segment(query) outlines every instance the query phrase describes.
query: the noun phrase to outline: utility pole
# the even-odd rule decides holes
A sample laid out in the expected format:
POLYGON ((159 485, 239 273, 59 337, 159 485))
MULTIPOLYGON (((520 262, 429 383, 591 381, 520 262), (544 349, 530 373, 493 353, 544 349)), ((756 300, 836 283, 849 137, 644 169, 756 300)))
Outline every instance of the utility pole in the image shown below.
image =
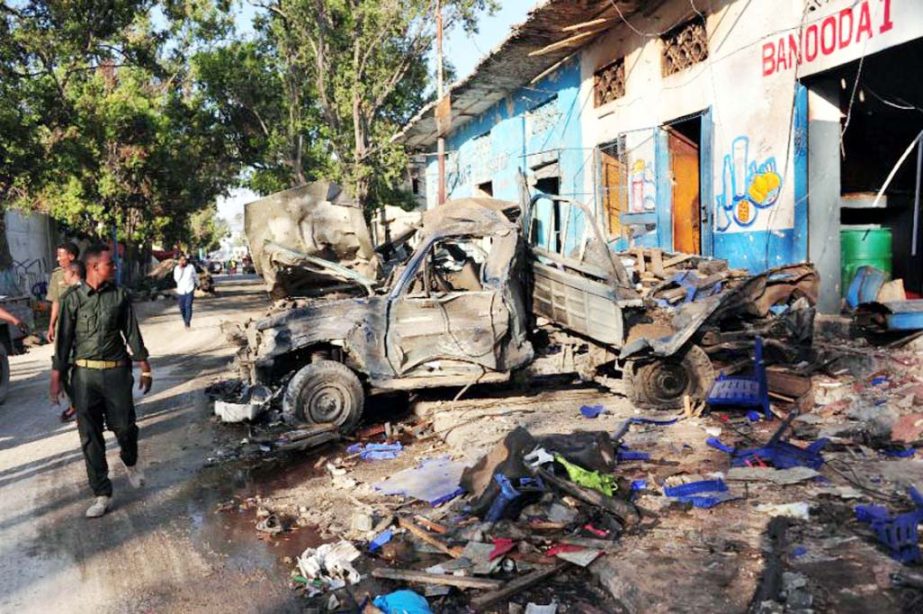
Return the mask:
MULTIPOLYGON (((444 89, 443 48, 443 23, 441 7, 441 0, 436 0, 436 42, 437 80, 437 98, 441 103, 445 94, 444 89)), ((445 141, 442 130, 437 126, 439 131, 437 143, 438 181, 438 186, 437 205, 444 204, 446 197, 445 141)))

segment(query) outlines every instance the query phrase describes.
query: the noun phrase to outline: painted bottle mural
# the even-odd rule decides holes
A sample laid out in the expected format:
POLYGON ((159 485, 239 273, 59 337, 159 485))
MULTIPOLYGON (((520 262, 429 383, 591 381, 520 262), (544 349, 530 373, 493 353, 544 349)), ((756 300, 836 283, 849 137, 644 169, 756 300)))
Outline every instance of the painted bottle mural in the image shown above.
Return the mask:
POLYGON ((722 174, 722 192, 716 196, 716 229, 723 232, 729 230, 735 223, 738 227, 745 228, 752 226, 758 218, 760 210, 770 208, 778 201, 782 187, 782 179, 777 170, 775 157, 769 157, 760 164, 749 159, 749 137, 741 136, 734 139, 730 152, 724 158, 722 174))

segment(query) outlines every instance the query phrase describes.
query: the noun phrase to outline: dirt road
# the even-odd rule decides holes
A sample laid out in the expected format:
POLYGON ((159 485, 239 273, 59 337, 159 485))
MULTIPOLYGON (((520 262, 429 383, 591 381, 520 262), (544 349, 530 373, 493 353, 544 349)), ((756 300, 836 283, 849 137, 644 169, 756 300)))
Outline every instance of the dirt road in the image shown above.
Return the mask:
POLYGON ((232 353, 219 330, 220 321, 255 316, 268 305, 255 281, 221 283, 218 298, 197 299, 192 331, 184 331, 175 303, 167 301, 138 304, 145 341, 152 354, 155 377, 154 390, 138 404, 138 420, 141 431, 140 455, 147 468, 148 486, 138 491, 132 490, 118 464, 117 446, 110 433, 109 458, 115 490, 114 509, 101 520, 87 520, 83 514, 91 499, 74 423, 62 424, 47 399, 51 349, 48 345, 13 358, 11 395, 0 409, 0 612, 82 612, 189 611, 240 612, 298 611, 276 551, 256 539, 251 527, 227 527, 213 509, 235 489, 251 486, 247 475, 229 474, 220 469, 201 470, 214 448, 215 427, 202 389, 224 370, 232 353))

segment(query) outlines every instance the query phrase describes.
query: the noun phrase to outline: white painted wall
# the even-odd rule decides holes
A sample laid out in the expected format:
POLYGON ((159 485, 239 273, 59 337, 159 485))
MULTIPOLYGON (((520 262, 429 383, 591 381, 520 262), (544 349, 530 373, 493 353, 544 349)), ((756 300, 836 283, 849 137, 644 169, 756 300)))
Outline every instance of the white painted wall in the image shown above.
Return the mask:
MULTIPOLYGON (((650 18, 632 17, 629 26, 622 24, 581 53, 583 128, 583 142, 586 147, 609 143, 624 133, 628 139, 630 169, 653 164, 653 138, 656 127, 680 117, 712 107, 714 126, 712 183, 716 199, 726 191, 729 204, 752 186, 753 172, 744 170, 755 163, 757 176, 775 173, 782 186, 777 198, 767 197, 762 208, 744 205, 728 212, 710 202, 716 233, 791 230, 794 222, 794 153, 790 141, 796 73, 803 77, 856 59, 864 53, 871 53, 923 36, 923 0, 694 0, 694 5, 707 14, 710 54, 706 61, 666 78, 661 75, 662 42, 658 34, 694 15, 690 0, 673 0, 650 18), (594 109, 592 98, 594 71, 620 57, 625 57, 627 84, 625 97, 594 109), (749 225, 740 224, 749 215, 755 217, 749 225), (738 189, 731 187, 736 173, 738 189)), ((592 192, 596 180, 595 173, 585 173, 586 192, 592 192)))
MULTIPOLYGON (((40 213, 26 213, 13 210, 5 212, 5 221, 7 232, 7 238, 14 263, 10 274, 24 293, 28 294, 33 285, 39 282, 47 282, 51 271, 57 265, 54 259, 54 248, 50 222, 48 216, 40 213)), ((11 293, 12 288, 2 288, 3 294, 11 293)), ((8 279, 3 281, 5 286, 9 286, 8 279)))

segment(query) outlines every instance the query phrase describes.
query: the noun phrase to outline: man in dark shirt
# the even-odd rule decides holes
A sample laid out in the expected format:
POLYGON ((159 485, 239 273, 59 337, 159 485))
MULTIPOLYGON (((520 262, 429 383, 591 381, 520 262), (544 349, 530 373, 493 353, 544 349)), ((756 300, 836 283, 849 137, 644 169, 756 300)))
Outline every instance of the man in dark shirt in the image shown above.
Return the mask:
POLYGON ((128 294, 112 282, 114 268, 109 250, 105 245, 88 249, 85 256, 86 282, 63 297, 56 331, 54 356, 50 391, 53 404, 57 402, 62 390, 62 376, 73 363, 72 381, 78 428, 90 485, 96 498, 86 513, 87 517, 100 517, 108 510, 112 495, 112 485, 108 477, 104 431, 105 424, 115 433, 120 447, 120 456, 131 484, 137 488, 143 484, 144 476, 137 464, 138 431, 133 403, 131 361, 139 362, 141 369, 140 389, 146 394, 152 385, 152 374, 148 356, 128 294))

